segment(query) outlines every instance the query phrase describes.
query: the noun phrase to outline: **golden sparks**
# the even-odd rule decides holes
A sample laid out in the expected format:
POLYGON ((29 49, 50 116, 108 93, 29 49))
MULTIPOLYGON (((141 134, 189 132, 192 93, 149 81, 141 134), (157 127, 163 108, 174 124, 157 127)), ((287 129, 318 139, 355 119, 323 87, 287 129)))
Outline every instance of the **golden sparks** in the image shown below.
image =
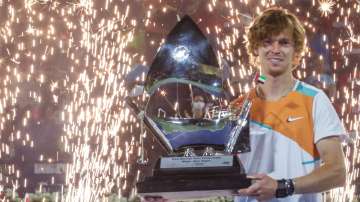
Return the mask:
POLYGON ((322 15, 323 16, 327 17, 330 14, 334 12, 333 7, 334 9, 335 3, 333 0, 319 0, 319 8, 318 8, 320 11, 322 15))
MULTIPOLYGON (((15 192, 18 187, 28 187, 32 180, 24 174, 21 165, 10 161, 16 154, 15 148, 38 154, 35 160, 42 163, 59 162, 63 153, 69 156, 64 169, 65 181, 57 197, 64 201, 100 201, 113 192, 118 196, 132 197, 136 195, 135 183, 143 174, 136 163, 141 154, 140 125, 138 117, 132 113, 125 103, 125 99, 130 93, 126 86, 126 77, 137 64, 146 65, 151 64, 154 55, 168 33, 182 15, 189 12, 211 42, 221 63, 228 66, 230 77, 225 81, 230 87, 230 93, 235 96, 248 91, 252 87, 247 78, 251 75, 255 67, 251 67, 243 44, 245 29, 254 16, 266 8, 273 6, 282 6, 300 17, 306 28, 309 40, 316 37, 323 45, 323 53, 317 53, 308 46, 299 68, 294 73, 300 79, 311 77, 320 82, 320 87, 328 87, 328 81, 339 84, 330 89, 330 97, 339 112, 341 120, 349 132, 350 144, 344 145, 346 157, 347 183, 343 188, 333 190, 325 196, 330 201, 351 201, 355 196, 355 182, 359 177, 359 169, 360 157, 359 153, 360 73, 359 65, 360 43, 359 23, 360 5, 359 0, 313 0, 309 1, 295 0, 276 1, 272 0, 203 0, 201 5, 189 0, 189 8, 177 1, 171 3, 161 0, 142 1, 124 0, 71 0, 67 1, 47 0, 0 0, 0 162, 0 181, 15 192), (29 127, 33 126, 40 127, 43 121, 35 119, 38 115, 35 110, 38 106, 55 107, 52 117, 61 124, 62 132, 58 134, 60 146, 53 156, 38 150, 42 147, 29 127), (327 81, 323 78, 316 66, 325 65, 329 70, 327 81)), ((156 145, 149 134, 144 139, 147 150, 152 151, 156 145)), ((161 89, 159 93, 165 100, 170 93, 161 89)), ((141 74, 135 80, 140 83, 145 80, 146 74, 141 74)), ((24 154, 18 157, 24 162, 30 159, 24 154)), ((57 178, 52 178, 50 184, 60 183, 57 178)), ((176 110, 180 106, 175 102, 170 104, 176 110)), ((142 101, 146 99, 145 95, 135 99, 142 101)))

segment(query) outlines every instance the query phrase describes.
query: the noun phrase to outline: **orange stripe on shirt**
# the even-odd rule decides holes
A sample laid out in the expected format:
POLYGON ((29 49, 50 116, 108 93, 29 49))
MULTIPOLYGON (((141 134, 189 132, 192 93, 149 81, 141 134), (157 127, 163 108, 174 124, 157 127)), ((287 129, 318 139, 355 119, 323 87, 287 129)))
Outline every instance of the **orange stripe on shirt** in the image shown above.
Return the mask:
MULTIPOLYGON (((266 101, 256 96, 255 90, 251 90, 250 97, 253 102, 251 112, 251 120, 252 120, 270 127, 274 130, 296 142, 301 148, 315 158, 319 158, 319 154, 314 143, 313 120, 312 113, 313 97, 304 95, 304 94, 294 91, 290 92, 287 96, 282 98, 277 101, 266 101), (293 120, 289 122, 288 119, 290 116, 293 120)), ((242 98, 237 98, 233 103, 233 105, 239 107, 244 99, 242 98)))

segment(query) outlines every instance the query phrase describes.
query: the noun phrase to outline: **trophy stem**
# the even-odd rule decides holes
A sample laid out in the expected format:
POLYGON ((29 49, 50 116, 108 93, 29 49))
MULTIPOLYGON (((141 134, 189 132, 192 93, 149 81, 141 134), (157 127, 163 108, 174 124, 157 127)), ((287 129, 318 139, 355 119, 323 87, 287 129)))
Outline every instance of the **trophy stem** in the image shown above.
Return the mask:
POLYGON ((194 149, 194 148, 189 147, 188 149, 187 147, 184 153, 184 157, 192 157, 196 156, 194 149))
POLYGON ((213 147, 208 146, 208 147, 205 148, 205 152, 204 150, 203 156, 214 156, 215 155, 215 151, 213 147))

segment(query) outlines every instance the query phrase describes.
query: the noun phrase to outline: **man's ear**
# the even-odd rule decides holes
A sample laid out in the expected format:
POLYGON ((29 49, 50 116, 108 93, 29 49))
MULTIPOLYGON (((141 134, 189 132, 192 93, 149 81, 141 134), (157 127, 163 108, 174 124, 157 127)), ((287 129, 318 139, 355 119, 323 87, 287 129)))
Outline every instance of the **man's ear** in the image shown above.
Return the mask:
POLYGON ((301 58, 301 56, 302 58, 301 53, 294 53, 293 62, 293 66, 295 67, 299 65, 300 65, 301 58))
POLYGON ((259 57, 258 50, 256 49, 254 50, 253 51, 253 55, 257 57, 258 55, 259 57))

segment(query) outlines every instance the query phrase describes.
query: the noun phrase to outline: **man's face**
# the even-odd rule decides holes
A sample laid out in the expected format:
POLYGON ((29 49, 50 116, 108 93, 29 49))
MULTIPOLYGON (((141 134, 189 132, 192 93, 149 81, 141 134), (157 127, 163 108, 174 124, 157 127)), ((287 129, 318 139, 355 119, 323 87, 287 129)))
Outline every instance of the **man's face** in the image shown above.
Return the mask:
POLYGON ((277 35, 269 36, 269 38, 265 38, 260 44, 256 52, 258 54, 259 60, 263 73, 268 74, 274 76, 278 76, 283 74, 287 72, 291 72, 294 65, 298 60, 298 55, 295 51, 294 46, 294 41, 292 36, 292 32, 289 30, 285 30, 277 35))
POLYGON ((203 118, 204 114, 204 109, 205 105, 204 98, 201 96, 195 96, 193 101, 192 104, 192 108, 193 118, 197 118, 198 119, 203 118))

